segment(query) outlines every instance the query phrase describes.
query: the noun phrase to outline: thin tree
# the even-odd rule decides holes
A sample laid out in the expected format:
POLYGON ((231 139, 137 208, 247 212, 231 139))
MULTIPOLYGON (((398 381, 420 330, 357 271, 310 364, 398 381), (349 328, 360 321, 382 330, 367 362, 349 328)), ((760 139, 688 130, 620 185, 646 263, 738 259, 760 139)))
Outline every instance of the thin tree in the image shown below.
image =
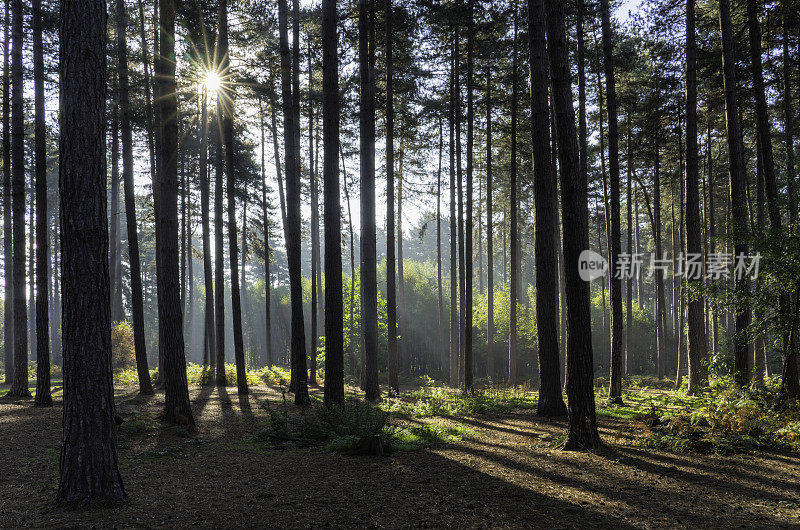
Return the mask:
MULTIPOLYGON (((265 153, 266 145, 265 134, 264 111, 261 99, 259 96, 259 112, 261 139, 261 166, 262 218, 264 242, 264 270, 265 292, 265 327, 264 360, 265 366, 271 366, 273 361, 272 358, 272 349, 271 288, 271 259, 270 236, 270 226, 268 214, 268 208, 266 196, 267 187, 265 153)), ((276 164, 279 163, 276 158, 276 164)))
POLYGON ((63 319, 62 323, 64 366, 63 428, 57 503, 67 505, 85 505, 94 501, 107 503, 121 502, 126 495, 118 467, 115 427, 115 408, 112 376, 108 260, 108 229, 106 197, 105 109, 106 103, 106 5, 104 1, 70 0, 61 3, 59 34, 60 128, 59 179, 61 227, 63 319))
MULTIPOLYGON (((686 147, 686 231, 687 255, 698 255, 702 253, 702 238, 700 208, 698 153, 697 98, 696 64, 697 54, 695 0, 686 0, 686 7, 686 147)), ((688 391, 690 395, 696 393, 699 387, 706 384, 708 377, 705 362, 707 351, 703 298, 694 294, 697 290, 691 288, 687 290, 692 298, 688 304, 688 362, 689 370, 688 391)), ((699 286, 702 282, 702 278, 688 278, 689 284, 699 286)))
POLYGON ((562 396, 559 360, 558 325, 558 268, 555 232, 558 221, 557 206, 557 188, 556 175, 551 163, 552 157, 548 101, 549 77, 543 0, 529 0, 528 28, 530 61, 530 95, 534 182, 535 220, 536 298, 536 314, 539 360, 540 387, 537 414, 541 416, 564 416, 568 412, 562 396))
POLYGON ((568 330, 567 337, 567 391, 569 406, 569 431, 563 448, 570 450, 598 448, 601 444, 596 423, 593 372, 593 358, 591 338, 591 321, 588 283, 581 280, 579 272, 579 257, 581 252, 588 247, 587 181, 580 171, 575 120, 572 98, 568 43, 566 36, 564 6, 562 2, 555 0, 545 0, 547 38, 554 112, 555 116, 561 184, 563 221, 563 247, 565 268, 568 330))
POLYGON ((495 377, 494 327, 494 254, 493 231, 494 226, 493 219, 493 186, 492 163, 492 103, 491 84, 492 80, 491 71, 491 55, 486 62, 486 215, 487 237, 487 375, 490 379, 495 377))
POLYGON ((10 67, 9 63, 10 51, 10 0, 6 0, 4 12, 4 54, 3 99, 2 103, 3 113, 3 137, 2 141, 3 159, 3 210, 4 214, 3 227, 4 273, 4 378, 6 384, 12 384, 14 359, 13 281, 12 216, 11 156, 10 123, 11 118, 10 105, 10 67))
POLYGON ((52 406, 50 378, 49 309, 48 305, 49 287, 48 267, 49 255, 47 188, 47 162, 46 139, 44 83, 44 63, 42 39, 42 0, 33 0, 32 11, 34 84, 35 98, 34 104, 35 110, 35 185, 36 207, 36 312, 37 380, 35 404, 39 406, 52 406))
POLYGON ((464 371, 463 382, 465 390, 473 391, 473 283, 473 171, 474 125, 473 77, 474 65, 474 0, 469 0, 468 4, 467 75, 467 183, 465 241, 465 282, 464 317, 465 322, 464 335, 465 340, 464 351, 464 371))
POLYGON ((359 11, 358 30, 359 36, 360 112, 361 230, 361 295, 363 331, 362 329, 365 360, 364 373, 364 388, 367 400, 373 401, 379 398, 377 355, 377 277, 376 254, 375 191, 375 77, 374 0, 359 0, 359 11))
POLYGON ((395 191, 394 162, 394 118, 392 44, 393 33, 392 20, 392 0, 385 0, 385 23, 386 27, 385 44, 386 84, 386 157, 387 201, 386 226, 387 248, 386 252, 387 304, 387 341, 388 381, 390 390, 399 394, 398 365, 397 323, 396 257, 395 256, 395 191))
POLYGON ((11 109, 12 204, 13 286, 14 344, 14 372, 12 386, 6 396, 21 397, 30 397, 28 386, 28 321, 26 293, 25 192, 25 124, 23 87, 24 77, 22 51, 24 35, 23 30, 23 13, 22 0, 12 0, 12 39, 11 68, 12 76, 11 109))
POLYGON ((458 349, 459 339, 458 333, 459 327, 457 306, 458 298, 457 243, 455 165, 455 154, 454 133, 456 98, 455 92, 456 62, 455 58, 457 51, 457 30, 454 35, 453 43, 451 48, 448 121, 449 125, 449 176, 450 200, 449 205, 450 221, 450 332, 449 353, 450 357, 449 376, 449 382, 451 386, 457 385, 458 369, 458 349))
POLYGON ((224 258, 224 228, 223 215, 224 193, 223 149, 220 131, 221 127, 221 106, 222 96, 218 91, 217 96, 215 117, 216 123, 214 139, 215 149, 215 185, 214 200, 215 272, 214 290, 215 344, 215 381, 217 386, 225 387, 227 383, 225 360, 225 285, 224 258))
MULTIPOLYGON (((741 124, 737 98, 736 74, 733 39, 729 0, 719 0, 722 43, 723 81, 725 96, 725 106, 730 167, 730 202, 735 242, 734 251, 735 256, 747 256, 750 247, 743 236, 747 228, 747 192, 741 124)), ((746 335, 751 320, 749 305, 745 300, 736 310, 734 336, 734 381, 739 386, 746 386, 749 380, 748 349, 749 340, 746 335)), ((735 291, 743 298, 749 288, 747 279, 743 277, 735 279, 735 291)))
POLYGON ((516 8, 514 8, 514 38, 512 46, 512 84, 511 107, 511 119, 510 204, 510 283, 509 351, 508 383, 513 386, 517 384, 518 358, 517 304, 519 288, 519 280, 518 255, 519 251, 518 202, 517 157, 517 72, 518 66, 517 49, 517 15, 516 8))
POLYGON ((116 0, 117 25, 117 42, 119 81, 120 124, 122 144, 123 182, 128 244, 128 257, 130 270, 131 304, 134 339, 134 346, 140 394, 148 395, 153 393, 148 364, 144 326, 143 299, 136 205, 133 170, 134 163, 132 143, 131 114, 129 95, 129 81, 127 55, 127 18, 124 0, 116 0))
MULTIPOLYGON (((613 37, 611 28, 609 0, 601 0, 601 16, 604 65, 608 106, 609 136, 610 214, 609 255, 613 271, 618 261, 621 250, 620 187, 618 115, 615 76, 614 72, 613 37)), ((622 404, 623 317, 622 300, 622 282, 620 276, 615 273, 610 276, 611 320, 611 336, 609 403, 622 404)))
POLYGON ((180 296, 177 201, 178 177, 177 155, 178 151, 177 118, 177 101, 174 54, 175 48, 175 0, 159 0, 160 24, 161 29, 160 52, 156 66, 156 76, 159 81, 159 115, 161 156, 159 160, 158 197, 159 208, 156 219, 160 250, 156 259, 161 261, 158 280, 158 309, 160 336, 163 344, 163 365, 159 367, 163 374, 165 393, 164 418, 166 422, 194 426, 194 421, 189 400, 184 343, 182 309, 180 296))
POLYGON ((285 229, 287 257, 289 269, 291 314, 291 339, 290 346, 292 381, 291 389, 295 394, 295 404, 304 405, 309 401, 307 385, 307 377, 302 294, 301 261, 300 177, 298 152, 296 146, 300 136, 295 130, 300 128, 295 116, 293 100, 300 95, 293 90, 291 59, 288 41, 288 9, 286 0, 279 0, 279 17, 282 99, 284 119, 284 145, 286 169, 286 200, 287 212, 285 229))
POLYGON ((202 100, 201 107, 201 137, 199 163, 200 167, 201 215, 201 229, 203 260, 203 267, 205 298, 205 338, 206 350, 203 356, 208 358, 210 367, 215 371, 216 363, 215 353, 216 349, 215 328, 214 283, 211 255, 210 228, 210 191, 208 157, 208 94, 204 86, 201 96, 202 100))
POLYGON ((322 0, 322 66, 323 72, 322 127, 324 151, 323 163, 325 250, 325 348, 326 362, 324 400, 326 406, 344 406, 344 364, 343 349, 344 339, 342 281, 341 213, 339 171, 337 154, 340 149, 339 140, 339 101, 337 11, 336 0, 322 0))

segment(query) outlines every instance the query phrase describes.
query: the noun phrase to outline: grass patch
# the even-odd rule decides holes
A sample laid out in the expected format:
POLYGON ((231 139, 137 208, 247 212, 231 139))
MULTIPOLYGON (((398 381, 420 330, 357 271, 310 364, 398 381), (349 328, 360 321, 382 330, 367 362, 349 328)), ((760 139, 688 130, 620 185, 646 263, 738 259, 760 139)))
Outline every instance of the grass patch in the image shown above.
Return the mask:
POLYGON ((535 408, 537 401, 537 396, 535 392, 515 388, 511 389, 495 388, 477 390, 471 393, 465 393, 460 390, 443 387, 424 387, 415 391, 404 393, 397 397, 386 398, 381 404, 383 410, 405 416, 418 418, 435 417, 454 417, 494 413, 509 412, 514 410, 535 408))

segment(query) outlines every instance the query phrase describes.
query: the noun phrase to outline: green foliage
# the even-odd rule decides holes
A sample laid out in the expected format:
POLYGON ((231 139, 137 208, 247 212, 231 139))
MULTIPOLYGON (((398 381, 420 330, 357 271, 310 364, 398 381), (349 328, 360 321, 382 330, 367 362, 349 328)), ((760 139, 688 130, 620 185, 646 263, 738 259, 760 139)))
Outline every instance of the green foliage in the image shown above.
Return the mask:
POLYGON ((135 366, 136 362, 133 330, 130 322, 122 321, 113 323, 111 329, 112 355, 112 366, 115 371, 124 370, 135 366))
POLYGON ((494 388, 485 390, 477 390, 471 393, 464 393, 459 390, 442 387, 425 387, 418 390, 402 394, 398 397, 388 397, 381 403, 381 407, 386 411, 406 416, 419 418, 436 416, 441 417, 456 417, 469 415, 511 411, 517 409, 530 409, 536 406, 537 399, 535 393, 517 388, 509 389, 494 388))

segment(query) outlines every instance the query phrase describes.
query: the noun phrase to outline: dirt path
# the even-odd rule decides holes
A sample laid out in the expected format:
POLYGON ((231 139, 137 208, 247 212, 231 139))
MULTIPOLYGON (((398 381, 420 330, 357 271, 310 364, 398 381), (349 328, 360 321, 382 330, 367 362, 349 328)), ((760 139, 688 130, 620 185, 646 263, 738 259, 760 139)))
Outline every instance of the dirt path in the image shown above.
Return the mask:
POLYGON ((0 403, 0 528, 78 526, 136 528, 199 526, 208 528, 255 527, 542 527, 547 528, 800 527, 800 455, 770 455, 727 457, 673 454, 614 444, 614 435, 621 423, 601 418, 602 434, 610 448, 601 455, 566 453, 553 448, 549 441, 564 433, 564 421, 540 421, 529 411, 459 420, 474 434, 460 442, 408 452, 399 452, 383 458, 346 456, 309 448, 274 448, 251 439, 266 426, 265 401, 280 401, 280 395, 272 389, 257 386, 250 397, 240 400, 233 387, 220 394, 216 388, 192 388, 192 399, 199 430, 192 436, 173 428, 163 428, 155 421, 163 395, 144 401, 127 388, 118 393, 119 412, 127 420, 118 433, 121 469, 130 500, 120 507, 82 512, 64 512, 51 507, 57 479, 61 413, 60 402, 53 409, 34 409, 30 403, 0 403))

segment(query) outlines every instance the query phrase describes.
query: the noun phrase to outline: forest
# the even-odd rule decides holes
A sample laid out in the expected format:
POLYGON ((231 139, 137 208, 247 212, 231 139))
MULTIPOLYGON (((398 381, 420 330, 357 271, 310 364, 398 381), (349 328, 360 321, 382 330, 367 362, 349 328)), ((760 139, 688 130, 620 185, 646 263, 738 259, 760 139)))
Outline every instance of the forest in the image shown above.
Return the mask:
POLYGON ((2 0, 2 223, 0 227, 0 528, 85 527, 358 527, 661 528, 790 527, 800 525, 800 185, 795 158, 800 136, 800 0, 2 0))

